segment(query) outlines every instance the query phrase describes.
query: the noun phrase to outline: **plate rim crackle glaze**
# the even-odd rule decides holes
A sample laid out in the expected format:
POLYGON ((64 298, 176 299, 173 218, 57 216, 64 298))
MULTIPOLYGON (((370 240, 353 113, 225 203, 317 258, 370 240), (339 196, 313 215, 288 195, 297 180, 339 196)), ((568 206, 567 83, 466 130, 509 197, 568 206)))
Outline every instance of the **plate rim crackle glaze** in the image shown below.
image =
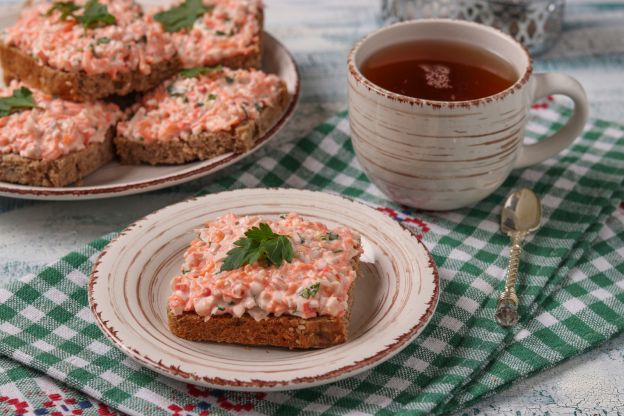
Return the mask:
MULTIPOLYGON (((409 229, 367 204, 331 193, 287 188, 257 188, 221 192, 188 199, 153 212, 131 224, 104 248, 96 260, 88 282, 88 302, 97 324, 109 340, 124 353, 152 370, 181 381, 214 388, 243 391, 273 391, 306 388, 337 381, 360 373, 394 356, 418 336, 430 321, 437 306, 440 288, 438 270, 431 255, 425 246, 409 229), (372 345, 366 339, 357 344, 359 336, 345 344, 327 349, 305 350, 296 353, 313 352, 316 356, 314 369, 286 368, 278 354, 279 364, 285 369, 267 379, 255 375, 251 369, 246 377, 239 367, 227 369, 227 358, 223 362, 209 356, 199 370, 189 368, 196 364, 177 359, 171 352, 159 354, 170 347, 163 341, 160 350, 139 336, 129 317, 121 321, 113 298, 126 296, 125 279, 120 292, 111 297, 110 288, 119 287, 122 276, 114 276, 115 268, 121 267, 128 272, 144 248, 147 258, 155 257, 160 248, 154 253, 147 247, 138 247, 137 240, 127 249, 127 244, 152 232, 163 235, 171 228, 175 240, 190 242, 188 235, 196 224, 184 223, 185 210, 195 215, 196 208, 204 209, 194 218, 201 218, 203 222, 225 212, 242 212, 248 216, 255 208, 260 216, 269 208, 285 207, 278 212, 289 212, 288 204, 295 207, 307 198, 321 205, 309 208, 311 214, 326 215, 327 221, 340 224, 339 220, 348 211, 350 216, 359 214, 360 218, 349 220, 381 232, 377 240, 388 239, 387 247, 409 247, 401 253, 388 253, 382 249, 387 261, 386 272, 391 268, 396 271, 399 265, 407 265, 406 270, 397 272, 389 282, 394 282, 396 287, 388 311, 395 313, 393 322, 398 329, 388 329, 388 325, 380 320, 364 332, 363 338, 373 335, 382 338, 372 345), (419 286, 417 297, 423 287, 425 292, 419 302, 409 297, 396 301, 398 289, 411 286, 419 286), (215 376, 215 367, 209 368, 211 359, 236 376, 227 377, 215 376), (350 356, 335 364, 323 360, 324 355, 335 357, 346 351, 350 356), (123 248, 133 260, 126 265, 116 252, 123 248), (158 358, 141 351, 146 348, 159 352, 158 358), (420 316, 406 316, 405 309, 409 312, 419 311, 420 316), (311 376, 302 374, 306 371, 316 372, 311 376), (166 222, 181 221, 172 226, 166 222), (235 202, 237 206, 227 207, 235 202)), ((271 357, 265 347, 244 347, 226 344, 194 343, 171 336, 177 347, 184 348, 188 346, 226 351, 236 348, 266 350, 269 363, 271 357)), ((148 318, 141 306, 134 306, 141 310, 154 335, 159 329, 148 318)), ((137 293, 131 302, 140 305, 141 294, 137 293)), ((166 327, 156 312, 150 317, 166 327)), ((137 282, 133 288, 138 288, 141 278, 136 278, 137 282)), ((141 329, 145 335, 150 335, 149 329, 141 329)), ((381 319, 385 319, 389 312, 385 312, 381 319)), ((181 264, 181 254, 176 263, 181 264)), ((126 305, 129 312, 133 306, 126 305)))
MULTIPOLYGON (((65 201, 99 199, 117 197, 142 193, 180 184, 209 175, 227 167, 247 157, 268 143, 282 128, 291 117, 298 102, 300 93, 300 76, 299 69, 290 51, 277 39, 265 31, 263 33, 262 48, 263 58, 270 58, 281 57, 274 70, 280 72, 287 76, 287 86, 290 100, 278 121, 262 136, 257 140, 253 148, 246 152, 239 154, 228 153, 206 161, 192 162, 190 164, 162 166, 168 172, 154 173, 142 173, 146 178, 85 186, 46 187, 23 185, 0 181, 0 196, 25 199, 65 201), (180 168, 172 172, 168 170, 178 166, 180 168)), ((16 19, 22 6, 18 5, 0 5, 0 31, 16 19)), ((122 165, 124 169, 136 170, 143 169, 158 169, 158 167, 143 165, 122 165)), ((147 7, 153 6, 153 2, 143 0, 147 7)), ((97 175, 97 171, 86 177, 97 175)), ((107 167, 103 166, 100 170, 107 167)))

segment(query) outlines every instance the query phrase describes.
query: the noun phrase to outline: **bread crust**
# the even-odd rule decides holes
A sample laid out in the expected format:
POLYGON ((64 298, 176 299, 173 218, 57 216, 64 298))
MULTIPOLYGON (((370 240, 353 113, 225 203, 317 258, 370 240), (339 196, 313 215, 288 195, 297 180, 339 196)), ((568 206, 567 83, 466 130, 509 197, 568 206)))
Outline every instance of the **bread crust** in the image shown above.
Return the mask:
POLYGON ((289 315, 283 315, 279 317, 271 316, 261 321, 257 321, 246 313, 240 318, 226 315, 214 316, 207 321, 201 316, 193 312, 186 312, 180 315, 175 315, 168 310, 169 327, 174 336, 193 341, 207 341, 262 346, 275 346, 296 349, 322 348, 346 342, 348 334, 348 320, 344 318, 327 317, 325 316, 305 319, 289 315))
POLYGON ((253 53, 249 54, 236 56, 225 59, 217 64, 234 69, 248 69, 253 68, 257 69, 261 68, 261 50, 260 45, 257 45, 253 53))
POLYGON ((347 301, 348 305, 347 313, 343 317, 321 316, 306 319, 291 315, 282 315, 278 317, 270 315, 265 319, 258 321, 246 313, 239 318, 229 315, 219 315, 213 316, 208 320, 194 312, 185 312, 180 315, 175 315, 169 308, 167 311, 169 328, 175 336, 192 341, 205 341, 260 346, 268 346, 285 347, 291 349, 303 349, 324 348, 347 342, 349 334, 349 325, 353 300, 353 289, 356 283, 359 266, 359 258, 353 258, 352 264, 356 272, 356 278, 349 289, 347 301))
POLYGON ((110 128, 106 138, 102 143, 90 143, 82 150, 70 153, 54 160, 38 160, 26 158, 15 154, 0 154, 0 181, 36 186, 51 187, 62 187, 78 181, 112 160, 114 155, 112 140, 115 128, 110 128))
POLYGON ((177 73, 181 66, 180 60, 177 55, 172 59, 153 65, 150 74, 143 74, 137 70, 128 72, 118 73, 114 80, 109 74, 100 74, 88 75, 83 72, 68 72, 55 69, 45 65, 38 64, 33 57, 15 47, 0 42, 0 60, 4 73, 4 79, 6 84, 13 79, 18 79, 30 86, 41 90, 51 95, 72 101, 84 102, 92 101, 112 95, 126 95, 132 92, 141 92, 149 90, 177 73))
POLYGON ((206 160, 229 152, 242 153, 251 149, 255 144, 257 139, 269 130, 281 116, 288 103, 288 95, 285 84, 281 81, 276 106, 267 107, 262 110, 257 120, 247 120, 231 131, 212 133, 205 132, 195 135, 191 135, 188 139, 184 140, 178 137, 172 140, 162 141, 155 141, 148 143, 139 142, 123 136, 116 136, 115 141, 116 151, 122 163, 127 164, 134 164, 145 163, 153 165, 168 164, 182 164, 197 160, 206 160))

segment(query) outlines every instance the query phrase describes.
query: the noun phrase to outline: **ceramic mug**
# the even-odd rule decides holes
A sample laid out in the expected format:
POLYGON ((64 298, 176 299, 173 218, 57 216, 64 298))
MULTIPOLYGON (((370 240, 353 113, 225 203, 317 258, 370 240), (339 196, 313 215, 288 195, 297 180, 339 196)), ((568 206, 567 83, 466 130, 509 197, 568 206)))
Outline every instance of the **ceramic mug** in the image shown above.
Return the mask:
POLYGON ((353 47, 348 58, 349 117, 354 148, 358 159, 372 181, 390 198, 402 204, 426 210, 448 210, 466 206, 485 198, 500 186, 514 168, 522 168, 542 162, 563 150, 581 133, 588 116, 587 97, 581 85, 573 77, 557 73, 533 74, 531 57, 523 46, 511 37, 496 29, 473 22, 444 19, 426 19, 400 23, 380 29, 366 36, 353 47), (413 98, 388 91, 367 80, 361 71, 362 63, 375 52, 393 45, 423 39, 460 41, 494 52, 513 65, 519 77, 512 86, 494 95, 469 101, 444 102, 413 98), (574 101, 574 111, 568 122, 557 132, 535 144, 524 144, 524 132, 532 103, 536 100, 554 94, 564 94, 574 101))

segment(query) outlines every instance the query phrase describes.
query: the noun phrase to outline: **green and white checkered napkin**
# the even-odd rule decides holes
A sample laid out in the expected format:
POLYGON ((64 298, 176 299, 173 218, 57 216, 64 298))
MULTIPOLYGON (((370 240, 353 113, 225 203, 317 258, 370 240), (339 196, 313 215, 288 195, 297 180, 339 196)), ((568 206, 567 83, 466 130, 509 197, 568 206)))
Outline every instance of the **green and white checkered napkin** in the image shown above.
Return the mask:
MULTIPOLYGON (((518 379, 541 370, 597 345, 624 330, 624 212, 616 209, 623 196, 624 162, 624 127, 595 120, 571 148, 552 160, 513 174, 494 195, 472 207, 447 213, 430 213, 407 211, 389 202, 369 181, 354 158, 346 116, 344 112, 319 126, 305 138, 268 147, 246 162, 229 169, 206 188, 205 193, 237 188, 290 186, 335 192, 374 204, 416 230, 433 254, 440 271, 441 297, 432 321, 416 341, 392 359, 363 374, 333 384, 299 391, 262 394, 234 393, 198 388, 171 380, 143 368, 114 348, 99 331, 87 306, 86 284, 94 259, 115 234, 106 235, 39 272, 0 290, 0 352, 4 357, 0 364, 6 371, 0 377, 0 406, 17 397, 10 405, 42 414, 46 403, 36 412, 27 401, 29 391, 40 389, 53 378, 117 410, 131 414, 206 414, 249 411, 261 414, 294 414, 299 412, 441 414, 462 408, 518 379), (521 322, 509 331, 499 328, 493 320, 496 294, 503 286, 509 241, 498 229, 500 206, 509 190, 522 186, 530 187, 541 196, 545 218, 541 229, 526 245, 520 272, 521 322)), ((570 110, 559 107, 538 112, 529 126, 527 134, 535 140, 559 128, 570 110)), ((85 405, 84 412, 98 414, 97 406, 85 405)), ((69 391, 73 396, 92 404, 82 393, 69 391)))

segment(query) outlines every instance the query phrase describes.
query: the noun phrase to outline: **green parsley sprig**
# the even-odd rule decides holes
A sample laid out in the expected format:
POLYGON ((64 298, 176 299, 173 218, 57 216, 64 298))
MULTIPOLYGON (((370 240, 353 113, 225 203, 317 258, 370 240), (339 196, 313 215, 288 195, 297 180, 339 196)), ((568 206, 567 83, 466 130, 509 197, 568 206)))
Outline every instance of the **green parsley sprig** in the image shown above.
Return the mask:
POLYGON ((100 3, 97 0, 90 0, 85 4, 83 14, 77 17, 77 19, 86 29, 90 28, 102 26, 112 25, 116 23, 116 18, 108 12, 107 6, 100 3))
POLYGON ((0 97, 0 117, 4 117, 24 109, 35 108, 36 104, 32 95, 32 91, 23 86, 18 89, 13 91, 12 95, 7 97, 0 97))
POLYGON ((165 11, 154 14, 154 19, 160 23, 166 32, 177 32, 183 29, 191 29, 197 19, 206 13, 211 11, 213 7, 205 7, 202 0, 185 0, 182 4, 165 11))
POLYGON ((64 21, 69 17, 75 17, 73 13, 81 8, 71 1, 65 2, 58 2, 54 3, 52 7, 47 11, 46 15, 49 16, 55 11, 59 11, 60 15, 60 20, 64 21))
POLYGON ((192 78, 201 75, 213 73, 217 72, 222 71, 223 67, 220 65, 210 67, 202 66, 192 68, 184 69, 180 71, 180 75, 184 78, 192 78))
POLYGON ((288 262, 292 262, 293 256, 293 250, 291 242, 287 236, 274 233, 268 224, 264 223, 260 223, 258 227, 252 227, 244 233, 245 237, 241 238, 234 243, 235 247, 227 252, 227 256, 222 265, 220 271, 236 270, 246 264, 253 264, 257 262, 262 262, 269 266, 281 266, 284 261, 288 262))
POLYGON ((53 3, 55 4, 45 14, 50 15, 55 11, 60 11, 60 20, 65 20, 69 17, 73 18, 87 29, 97 27, 116 24, 116 18, 108 12, 107 6, 100 3, 96 0, 88 0, 83 9, 83 13, 79 16, 74 13, 82 8, 71 1, 53 3))

